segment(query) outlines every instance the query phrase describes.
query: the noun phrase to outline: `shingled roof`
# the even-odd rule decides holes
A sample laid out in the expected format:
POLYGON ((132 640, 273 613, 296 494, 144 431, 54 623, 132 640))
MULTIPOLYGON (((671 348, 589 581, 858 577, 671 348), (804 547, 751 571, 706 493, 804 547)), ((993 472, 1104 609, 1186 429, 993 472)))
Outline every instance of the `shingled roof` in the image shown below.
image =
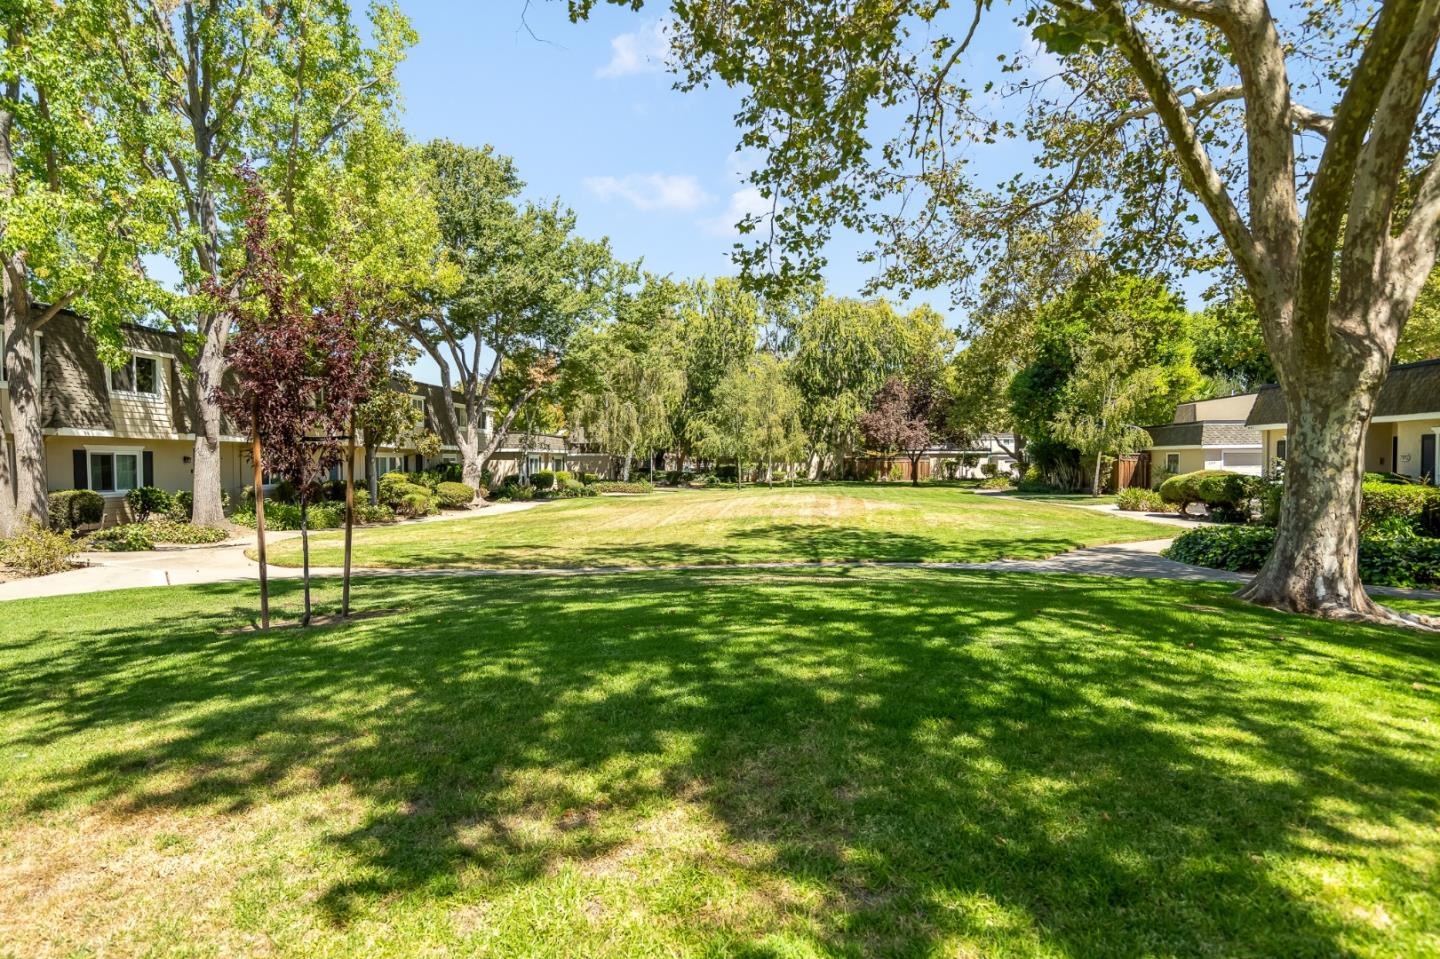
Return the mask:
POLYGON ((1259 445, 1261 441, 1259 432, 1239 421, 1204 420, 1184 423, 1176 423, 1145 427, 1155 447, 1202 447, 1209 448, 1259 445))
MULTIPOLYGON (((1440 417, 1440 358, 1392 366, 1389 375, 1381 388, 1373 418, 1425 415, 1440 417)), ((1260 390, 1246 423, 1252 427, 1288 423, 1287 408, 1283 393, 1278 386, 1267 386, 1260 390)))

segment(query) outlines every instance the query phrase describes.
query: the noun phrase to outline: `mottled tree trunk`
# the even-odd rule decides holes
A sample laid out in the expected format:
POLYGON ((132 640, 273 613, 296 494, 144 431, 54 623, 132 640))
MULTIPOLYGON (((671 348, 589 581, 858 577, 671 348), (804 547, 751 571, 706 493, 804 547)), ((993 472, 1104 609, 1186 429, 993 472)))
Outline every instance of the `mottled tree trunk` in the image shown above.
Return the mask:
POLYGON ((200 346, 200 352, 194 363, 194 403, 196 415, 193 460, 193 521, 196 525, 221 526, 225 521, 222 504, 221 435, 221 412, 214 395, 221 384, 224 369, 223 344, 218 337, 206 336, 200 346))
POLYGON ((0 535, 12 535, 31 523, 46 524, 47 484, 38 372, 34 350, 34 325, 25 283, 24 257, 17 256, 4 263, 4 314, 5 350, 0 359, 7 374, 10 419, 9 428, 13 436, 15 469, 10 471, 10 453, 0 439, 0 455, 5 458, 0 467, 0 496, 4 497, 0 512, 0 535))
POLYGON ((1381 611, 1363 590, 1358 569, 1358 521, 1361 503, 1364 441, 1382 378, 1372 374, 1364 377, 1358 388, 1348 385, 1343 374, 1333 373, 1327 378, 1303 377, 1298 387, 1287 387, 1288 423, 1285 487, 1274 549, 1256 578, 1239 593, 1242 598, 1271 607, 1336 618, 1373 617, 1381 611))

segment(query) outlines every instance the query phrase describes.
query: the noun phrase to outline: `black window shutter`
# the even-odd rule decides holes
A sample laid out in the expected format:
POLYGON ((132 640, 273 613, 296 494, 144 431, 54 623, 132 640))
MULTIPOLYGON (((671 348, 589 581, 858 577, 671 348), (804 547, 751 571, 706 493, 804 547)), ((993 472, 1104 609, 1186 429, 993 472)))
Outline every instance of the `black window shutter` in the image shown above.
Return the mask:
POLYGON ((88 488, 87 453, 83 449, 73 450, 74 489, 83 489, 88 488))
POLYGON ((154 455, 152 451, 144 451, 142 454, 143 466, 142 464, 143 485, 147 487, 154 487, 154 455))

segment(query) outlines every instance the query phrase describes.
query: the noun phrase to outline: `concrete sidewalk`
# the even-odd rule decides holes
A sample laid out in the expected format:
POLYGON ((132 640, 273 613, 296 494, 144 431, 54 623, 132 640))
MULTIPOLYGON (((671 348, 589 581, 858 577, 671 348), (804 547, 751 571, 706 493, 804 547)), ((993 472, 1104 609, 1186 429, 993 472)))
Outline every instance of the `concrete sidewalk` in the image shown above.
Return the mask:
MULTIPOLYGON (((47 597, 133 588, 258 580, 259 565, 244 554, 255 544, 252 535, 211 546, 162 547, 153 551, 128 553, 92 552, 79 554, 78 560, 86 565, 61 573, 0 583, 0 600, 47 597)), ((464 513, 445 513, 412 521, 416 523, 477 520, 530 509, 544 504, 533 501, 497 504, 464 513)), ((301 570, 270 565, 270 578, 299 578, 301 570)), ((278 531, 267 535, 267 542, 273 543, 298 537, 298 531, 278 531)))

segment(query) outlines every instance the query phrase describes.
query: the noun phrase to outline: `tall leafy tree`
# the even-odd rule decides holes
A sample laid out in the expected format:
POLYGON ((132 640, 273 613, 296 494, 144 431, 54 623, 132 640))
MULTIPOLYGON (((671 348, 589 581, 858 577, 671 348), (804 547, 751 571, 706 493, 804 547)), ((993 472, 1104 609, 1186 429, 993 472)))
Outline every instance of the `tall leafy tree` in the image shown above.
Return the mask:
POLYGON ((938 376, 953 347, 954 338, 937 312, 924 306, 903 314, 883 300, 865 302, 824 297, 793 317, 788 338, 792 358, 789 369, 802 400, 801 416, 811 450, 812 469, 818 472, 827 459, 833 476, 839 476, 846 458, 860 440, 859 419, 880 387, 892 376, 908 379, 938 376))
POLYGON ((937 442, 945 421, 944 396, 933 382, 919 382, 912 386, 900 378, 889 377, 873 398, 870 407, 859 419, 859 428, 868 448, 891 457, 900 453, 910 460, 912 485, 919 485, 919 461, 924 452, 937 442))
MULTIPOLYGON (((765 152, 756 182, 777 203, 769 228, 744 256, 747 267, 784 279, 812 274, 836 224, 874 228, 885 256, 884 280, 924 286, 955 283, 1000 254, 1013 230, 1061 211, 1106 209, 1117 255, 1202 264, 1216 248, 1234 265, 1253 298, 1290 415, 1287 481, 1273 552, 1241 595, 1257 603, 1326 616, 1407 619, 1378 608, 1360 585, 1357 550, 1364 435, 1400 337, 1440 246, 1440 162, 1432 146, 1440 121, 1432 105, 1440 6, 1427 0, 1395 0, 1374 8, 1324 0, 1302 0, 1289 16, 1277 17, 1265 0, 1032 0, 1016 10, 1021 22, 1057 61, 1055 68, 1028 75, 1025 51, 1003 59, 998 79, 968 54, 971 41, 1000 11, 981 0, 964 16, 945 18, 946 3, 877 0, 702 0, 673 4, 675 51, 687 88, 718 78, 745 91, 737 117, 741 141, 765 152), (967 175, 972 143, 1003 138, 1029 139, 1035 162, 996 184, 967 175), (902 117, 889 140, 877 146, 873 126, 902 117)), ((572 15, 585 16, 597 0, 571 0, 572 15)))
POLYGON ((101 62, 115 64, 106 88, 117 91, 125 133, 120 142, 132 170, 166 181, 179 199, 168 215, 167 249, 181 275, 180 290, 159 305, 168 324, 185 339, 191 404, 195 412, 194 515, 197 522, 220 523, 220 407, 215 399, 226 372, 226 346, 237 319, 237 305, 206 292, 225 289, 242 256, 243 185, 235 170, 250 163, 277 203, 273 225, 280 268, 293 277, 329 269, 326 202, 334 196, 323 174, 343 162, 347 137, 393 109, 396 90, 395 69, 416 36, 394 6, 379 4, 370 7, 367 44, 346 0, 304 0, 276 4, 255 0, 135 0, 109 19, 96 43, 101 62))
POLYGON ((479 486, 488 462, 521 409, 537 393, 555 383, 574 335, 606 314, 613 293, 632 271, 612 258, 607 241, 589 241, 575 235, 574 214, 557 203, 519 203, 522 184, 511 160, 488 148, 478 149, 438 140, 424 147, 443 246, 460 273, 455 288, 429 309, 399 321, 439 368, 445 399, 440 410, 457 435, 466 483, 479 486), (506 374, 522 388, 513 391, 489 433, 484 426, 499 377, 506 374))
POLYGON ((119 359, 119 323, 143 312, 153 293, 137 266, 139 257, 158 248, 171 196, 166 184, 148 172, 128 169, 117 146, 127 129, 106 84, 114 60, 89 55, 107 29, 116 5, 101 0, 56 4, 26 0, 6 0, 0 4, 0 244, 0 272, 3 276, 3 314, 0 319, 0 379, 7 379, 10 422, 0 426, 0 538, 28 522, 45 522, 46 482, 37 366, 32 345, 36 336, 63 308, 77 308, 87 316, 91 335, 107 359, 119 359), (6 431, 15 434, 13 473, 6 431))
POLYGON ((745 364, 755 352, 764 320, 760 298, 743 289, 734 278, 722 277, 712 281, 700 280, 690 284, 681 304, 679 327, 680 356, 685 385, 684 394, 671 410, 671 434, 677 445, 677 460, 683 465, 703 429, 708 429, 720 382, 735 366, 745 364))

